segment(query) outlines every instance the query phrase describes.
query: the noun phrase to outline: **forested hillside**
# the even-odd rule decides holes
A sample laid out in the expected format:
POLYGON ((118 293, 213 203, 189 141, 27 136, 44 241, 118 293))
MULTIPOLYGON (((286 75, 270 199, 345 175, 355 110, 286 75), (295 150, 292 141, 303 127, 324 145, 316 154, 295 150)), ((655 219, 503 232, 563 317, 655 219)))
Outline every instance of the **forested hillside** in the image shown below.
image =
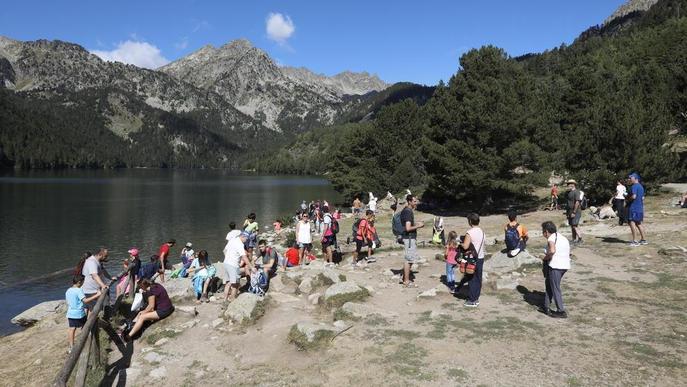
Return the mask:
MULTIPOLYGON (((687 11, 687 0, 662 0, 645 13, 635 13, 622 30, 615 24, 590 29, 571 45, 519 58, 511 58, 501 49, 491 46, 471 50, 461 57, 459 71, 445 84, 440 84, 431 99, 422 106, 410 100, 382 108, 372 122, 346 125, 345 130, 323 131, 314 139, 311 132, 300 137, 291 153, 303 155, 298 162, 308 172, 319 170, 326 173, 338 189, 349 197, 364 192, 400 191, 408 186, 424 189, 426 198, 476 201, 487 203, 500 197, 527 195, 535 185, 544 183, 552 171, 581 180, 591 196, 603 197, 615 177, 637 170, 650 182, 681 178, 685 171, 685 155, 673 151, 670 142, 685 131, 687 106, 687 17, 678 14, 678 6, 687 11), (322 151, 315 139, 323 139, 333 146, 322 151)), ((284 172, 294 172, 293 164, 284 161, 284 172)), ((280 171, 270 163, 270 171, 280 171)))

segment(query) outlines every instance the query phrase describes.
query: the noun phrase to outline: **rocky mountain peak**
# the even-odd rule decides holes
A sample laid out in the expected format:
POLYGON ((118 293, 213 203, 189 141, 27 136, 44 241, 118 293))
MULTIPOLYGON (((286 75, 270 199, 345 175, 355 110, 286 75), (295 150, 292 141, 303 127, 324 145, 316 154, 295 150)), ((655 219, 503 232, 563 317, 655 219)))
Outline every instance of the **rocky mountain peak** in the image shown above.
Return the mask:
POLYGON ((604 21, 604 24, 608 24, 613 20, 624 16, 637 11, 647 11, 652 6, 658 2, 658 0, 629 0, 623 4, 610 16, 604 21))

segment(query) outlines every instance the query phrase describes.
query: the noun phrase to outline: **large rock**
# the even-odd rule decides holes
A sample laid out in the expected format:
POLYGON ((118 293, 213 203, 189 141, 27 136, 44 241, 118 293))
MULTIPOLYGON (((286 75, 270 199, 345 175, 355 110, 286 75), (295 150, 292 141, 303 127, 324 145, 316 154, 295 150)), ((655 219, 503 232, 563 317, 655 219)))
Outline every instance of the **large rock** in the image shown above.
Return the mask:
POLYGON ((312 292, 313 288, 313 281, 311 277, 305 277, 300 283, 298 287, 298 292, 302 294, 309 294, 312 292))
POLYGON ((524 250, 515 257, 508 257, 506 253, 499 252, 494 254, 488 259, 484 262, 483 272, 488 273, 503 274, 512 272, 517 270, 524 265, 541 263, 541 260, 533 256, 526 250, 524 250))
POLYGON ((265 311, 264 298, 251 293, 242 293, 233 301, 229 305, 224 313, 224 317, 236 323, 249 323, 255 321, 263 315, 265 311))
POLYGON ((42 320, 47 317, 53 316, 66 308, 66 300, 57 300, 53 301, 47 301, 34 306, 11 319, 11 323, 26 327, 30 326, 42 320))
POLYGON ((194 292, 192 288, 192 284, 191 279, 187 278, 176 278, 172 279, 167 277, 166 281, 160 284, 165 288, 169 297, 179 300, 183 300, 194 296, 194 292))
POLYGON ((518 280, 514 278, 510 277, 504 277, 496 280, 496 290, 514 290, 517 288, 518 284, 518 280))
POLYGON ((288 341, 296 345, 297 348, 301 350, 307 350, 323 348, 329 345, 335 336, 345 328, 323 323, 305 322, 300 322, 292 326, 288 336, 288 341))
POLYGON ((346 281, 344 282, 336 283, 329 287, 325 292, 324 298, 325 304, 329 307, 339 307, 350 301, 359 301, 369 296, 369 292, 352 281, 346 281))

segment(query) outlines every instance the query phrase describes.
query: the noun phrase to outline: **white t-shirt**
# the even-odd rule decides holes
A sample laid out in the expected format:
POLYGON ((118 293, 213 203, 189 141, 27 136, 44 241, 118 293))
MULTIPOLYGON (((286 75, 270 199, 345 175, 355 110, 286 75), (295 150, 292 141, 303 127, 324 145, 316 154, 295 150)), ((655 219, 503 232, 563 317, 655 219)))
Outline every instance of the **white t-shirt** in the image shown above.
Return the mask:
POLYGON ((194 251, 192 248, 184 248, 182 251, 182 255, 188 259, 192 259, 195 252, 194 251))
POLYGON ((94 256, 90 256, 84 263, 82 270, 82 274, 85 278, 82 287, 83 292, 86 294, 95 294, 100 290, 100 286, 92 276, 91 274, 96 274, 101 275, 101 265, 98 259, 94 256))
POLYGON ((483 259, 486 253, 485 240, 485 235, 482 229, 478 227, 474 227, 467 231, 470 236, 471 242, 475 247, 478 253, 478 258, 483 259))
POLYGON ((246 254, 243 243, 240 238, 232 238, 227 244, 224 250, 224 263, 232 266, 239 267, 240 258, 246 254))
MULTIPOLYGON (((570 247, 568 239, 560 233, 556 233, 549 236, 548 241, 554 243, 555 247, 555 252, 552 258, 549 262, 549 265, 551 268, 563 270, 569 270, 571 266, 570 261, 570 247)), ((548 242, 547 244, 547 253, 548 251, 548 242)))
POLYGON ((299 221, 297 227, 298 227, 298 231, 297 236, 298 234, 297 242, 300 243, 305 243, 309 244, 312 243, 312 237, 310 231, 310 224, 309 222, 305 222, 299 221))
POLYGON ((239 236, 240 236, 241 232, 240 230, 233 230, 229 232, 226 237, 226 240, 229 241, 239 236))
POLYGON ((615 199, 619 199, 623 200, 627 194, 627 190, 625 186, 618 184, 616 188, 616 192, 615 199))
POLYGON ((377 199, 373 199, 369 201, 368 205, 370 210, 374 212, 376 212, 377 199))

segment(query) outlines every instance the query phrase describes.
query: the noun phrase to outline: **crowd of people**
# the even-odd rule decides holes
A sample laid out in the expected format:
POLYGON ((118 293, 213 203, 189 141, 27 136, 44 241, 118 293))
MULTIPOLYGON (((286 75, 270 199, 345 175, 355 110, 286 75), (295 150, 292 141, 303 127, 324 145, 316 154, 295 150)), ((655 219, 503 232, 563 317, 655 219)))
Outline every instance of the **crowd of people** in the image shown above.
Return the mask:
MULTIPOLYGON (((238 296, 242 277, 247 278, 247 290, 262 295, 268 289, 270 278, 280 270, 307 264, 315 259, 312 250, 314 237, 319 237, 326 266, 341 263, 341 250, 338 242, 340 210, 331 211, 328 201, 313 201, 308 205, 304 200, 295 216, 295 241, 282 255, 265 240, 260 238, 256 213, 249 214, 239 229, 233 221, 229 225, 222 263, 225 301, 230 302, 238 296)), ((133 247, 128 250, 129 257, 122 262, 122 275, 116 278, 108 273, 103 264, 108 261, 108 249, 102 248, 93 254, 85 253, 76 268, 71 287, 66 291, 69 351, 73 345, 76 329, 84 326, 87 316, 102 293, 110 291, 105 277, 116 283, 115 292, 117 297, 130 291, 132 287, 138 289, 140 304, 136 316, 122 333, 122 340, 129 340, 140 332, 145 323, 164 319, 174 311, 174 307, 164 287, 166 270, 173 270, 170 253, 177 241, 169 238, 146 263, 141 262, 139 248, 133 247)), ((444 241, 443 219, 435 217, 433 243, 445 245, 445 283, 451 293, 458 294, 466 284, 468 289, 464 307, 479 307, 486 250, 486 236, 480 225, 480 215, 472 213, 467 216, 467 230, 461 234, 451 230, 444 241), (456 269, 463 275, 458 281, 456 269)), ((567 318, 561 290, 561 280, 570 266, 570 246, 583 243, 580 225, 582 211, 586 206, 584 193, 577 188, 577 182, 571 179, 566 181, 567 187, 565 213, 572 232, 572 241, 559 232, 554 222, 548 221, 541 225, 542 234, 546 241, 545 253, 542 257, 546 294, 540 311, 551 317, 567 318), (557 309, 551 309, 553 301, 557 309)), ((382 245, 375 226, 378 200, 371 192, 366 206, 357 196, 350 207, 355 220, 347 243, 356 243, 350 263, 354 266, 375 262, 374 251, 382 245)), ((418 261, 417 242, 418 230, 425 226, 424 222, 414 220, 419 198, 409 193, 405 198, 405 206, 399 209, 398 200, 392 204, 392 230, 404 248, 404 261, 401 284, 408 288, 416 287, 410 267, 418 261)), ((621 224, 628 223, 632 237, 629 245, 633 247, 647 244, 643 222, 645 191, 636 172, 628 176, 630 186, 627 190, 624 180, 619 180, 611 202, 621 224)), ((209 302, 209 288, 218 274, 206 250, 195 251, 192 243, 188 241, 180 251, 179 267, 171 272, 171 277, 189 277, 198 303, 209 302)), ((527 227, 519 222, 515 211, 510 210, 503 228, 507 256, 514 257, 526 249, 529 238, 527 227)), ((550 209, 558 209, 558 186, 552 185, 550 209)), ((281 232, 282 222, 274 221, 275 232, 281 232)), ((687 202, 687 192, 682 198, 680 206, 687 202)))

